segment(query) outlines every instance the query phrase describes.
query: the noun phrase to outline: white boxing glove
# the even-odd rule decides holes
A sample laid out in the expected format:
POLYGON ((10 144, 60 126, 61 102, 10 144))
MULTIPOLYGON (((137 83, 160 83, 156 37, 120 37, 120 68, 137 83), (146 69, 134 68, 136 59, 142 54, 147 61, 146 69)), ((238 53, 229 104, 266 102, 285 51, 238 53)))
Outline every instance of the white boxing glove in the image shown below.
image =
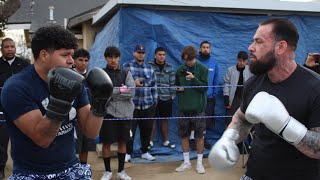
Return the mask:
POLYGON ((259 122, 263 123, 267 128, 277 134, 284 139, 290 143, 296 145, 300 142, 307 132, 307 128, 301 123, 289 115, 285 107, 280 100, 276 97, 265 92, 258 92, 255 96, 250 103, 245 113, 245 116, 248 122, 255 124, 259 122))
POLYGON ((220 170, 230 168, 234 166, 237 162, 239 159, 240 155, 239 150, 236 144, 236 141, 238 141, 240 137, 239 132, 234 129, 229 128, 224 132, 222 136, 214 145, 211 150, 208 158, 209 164, 215 168, 220 169, 220 170))

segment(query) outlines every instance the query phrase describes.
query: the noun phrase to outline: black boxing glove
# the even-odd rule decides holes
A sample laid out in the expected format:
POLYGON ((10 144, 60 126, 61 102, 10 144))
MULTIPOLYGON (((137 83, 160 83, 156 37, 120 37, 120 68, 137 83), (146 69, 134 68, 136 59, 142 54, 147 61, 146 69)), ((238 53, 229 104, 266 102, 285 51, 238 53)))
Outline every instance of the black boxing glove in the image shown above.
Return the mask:
POLYGON ((107 112, 106 109, 107 104, 110 99, 113 92, 113 84, 110 78, 106 72, 100 68, 95 67, 87 74, 86 81, 91 94, 91 108, 93 112, 94 115, 97 116, 101 117, 105 116, 107 112))
POLYGON ((84 82, 84 77, 81 75, 70 69, 62 67, 58 67, 49 71, 48 76, 48 85, 50 94, 50 98, 49 103, 47 107, 47 111, 46 116, 50 119, 60 121, 64 121, 68 114, 72 106, 72 103, 78 95, 84 82))

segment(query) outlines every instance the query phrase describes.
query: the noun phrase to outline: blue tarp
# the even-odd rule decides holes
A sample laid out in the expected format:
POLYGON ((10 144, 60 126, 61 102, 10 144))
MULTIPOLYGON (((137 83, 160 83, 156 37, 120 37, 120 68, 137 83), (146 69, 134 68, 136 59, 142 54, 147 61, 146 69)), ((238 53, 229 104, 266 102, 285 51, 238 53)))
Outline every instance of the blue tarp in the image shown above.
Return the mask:
MULTIPOLYGON (((136 44, 144 44, 146 48, 146 61, 152 60, 154 56, 154 49, 160 46, 166 48, 167 61, 173 64, 175 68, 182 64, 180 57, 180 53, 184 46, 192 45, 198 48, 201 41, 208 40, 212 45, 212 54, 218 62, 220 70, 220 84, 223 85, 223 78, 226 68, 235 64, 238 51, 242 50, 247 51, 248 47, 252 42, 253 36, 258 26, 262 21, 271 16, 261 15, 231 14, 207 12, 202 12, 163 10, 155 10, 127 7, 120 9, 97 35, 93 46, 90 52, 92 57, 88 68, 97 67, 105 67, 106 65, 103 54, 106 47, 112 45, 119 47, 121 51, 121 64, 133 60, 133 49, 136 44)), ((315 16, 307 16, 293 15, 291 16, 281 16, 287 18, 294 22, 298 29, 300 36, 299 44, 296 53, 296 60, 299 64, 303 64, 307 52, 319 52, 320 42, 320 18, 315 16)), ((157 132, 154 138, 156 148, 151 149, 151 153, 160 155, 158 161, 174 161, 182 158, 180 146, 173 150, 166 148, 160 146, 161 140, 159 126, 157 132)), ((207 136, 211 143, 215 142, 224 130, 224 119, 220 118, 216 120, 216 127, 207 131, 207 136)), ((178 145, 180 145, 180 139, 177 134, 177 120, 174 119, 169 121, 169 136, 171 141, 178 145)), ((223 107, 222 88, 219 91, 219 95, 216 106, 216 115, 225 115, 225 111, 223 107)), ((139 138, 136 136, 135 151, 139 155, 139 138)), ((176 102, 174 108, 174 116, 176 116, 176 102)), ((134 160, 140 161, 138 158, 134 160)))

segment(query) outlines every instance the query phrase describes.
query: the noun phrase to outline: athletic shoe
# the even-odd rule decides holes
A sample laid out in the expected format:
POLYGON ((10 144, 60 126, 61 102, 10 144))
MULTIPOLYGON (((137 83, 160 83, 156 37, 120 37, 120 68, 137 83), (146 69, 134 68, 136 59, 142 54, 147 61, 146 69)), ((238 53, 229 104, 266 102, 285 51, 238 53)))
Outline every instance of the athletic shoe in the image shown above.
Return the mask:
POLYGON ((142 153, 141 158, 151 161, 155 160, 155 156, 154 158, 152 155, 147 152, 143 154, 142 153))
POLYGON ((123 171, 117 173, 116 179, 121 180, 131 180, 132 178, 126 174, 126 173, 123 169, 123 171))
POLYGON ((111 180, 112 176, 112 172, 106 171, 102 177, 101 176, 101 180, 111 180))
POLYGON ((174 149, 176 147, 174 143, 173 145, 170 141, 165 141, 164 143, 163 141, 163 146, 168 147, 174 149))
POLYGON ((174 170, 177 172, 182 172, 186 170, 188 170, 192 168, 191 165, 191 163, 190 162, 186 163, 184 163, 186 162, 182 163, 179 167, 174 170))
POLYGON ((150 149, 154 146, 153 141, 150 141, 149 144, 148 149, 150 149))
POLYGON ((130 154, 126 154, 125 157, 125 163, 126 163, 130 162, 131 158, 131 155, 130 154))
POLYGON ((197 169, 196 167, 197 173, 202 174, 206 173, 205 172, 205 170, 202 164, 197 164, 197 169))

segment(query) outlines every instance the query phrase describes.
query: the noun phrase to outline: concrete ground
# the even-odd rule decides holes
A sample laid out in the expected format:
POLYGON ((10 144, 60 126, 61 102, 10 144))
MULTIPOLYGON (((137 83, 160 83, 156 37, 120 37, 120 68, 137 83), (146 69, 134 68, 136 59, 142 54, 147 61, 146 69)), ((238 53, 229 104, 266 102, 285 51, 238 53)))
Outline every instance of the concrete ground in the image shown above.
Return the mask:
MULTIPOLYGON (((175 168, 177 168, 183 161, 176 162, 160 163, 135 163, 137 164, 129 163, 125 163, 125 170, 129 176, 130 176, 134 179, 141 180, 185 180, 204 179, 202 180, 210 179, 235 180, 239 180, 242 175, 244 174, 245 170, 242 166, 242 154, 237 165, 232 169, 225 171, 218 171, 212 168, 210 168, 208 163, 207 158, 204 158, 203 163, 206 170, 206 174, 197 174, 196 169, 196 160, 191 161, 192 165, 192 169, 184 172, 175 172, 175 168)), ((104 167, 102 158, 98 157, 96 152, 89 152, 88 163, 91 165, 93 174, 93 180, 100 180, 100 179, 104 172, 104 167)), ((112 158, 111 165, 112 170, 114 174, 114 180, 118 165, 117 158, 112 158)), ((11 174, 12 166, 12 161, 13 160, 9 159, 5 172, 7 177, 11 174)))

